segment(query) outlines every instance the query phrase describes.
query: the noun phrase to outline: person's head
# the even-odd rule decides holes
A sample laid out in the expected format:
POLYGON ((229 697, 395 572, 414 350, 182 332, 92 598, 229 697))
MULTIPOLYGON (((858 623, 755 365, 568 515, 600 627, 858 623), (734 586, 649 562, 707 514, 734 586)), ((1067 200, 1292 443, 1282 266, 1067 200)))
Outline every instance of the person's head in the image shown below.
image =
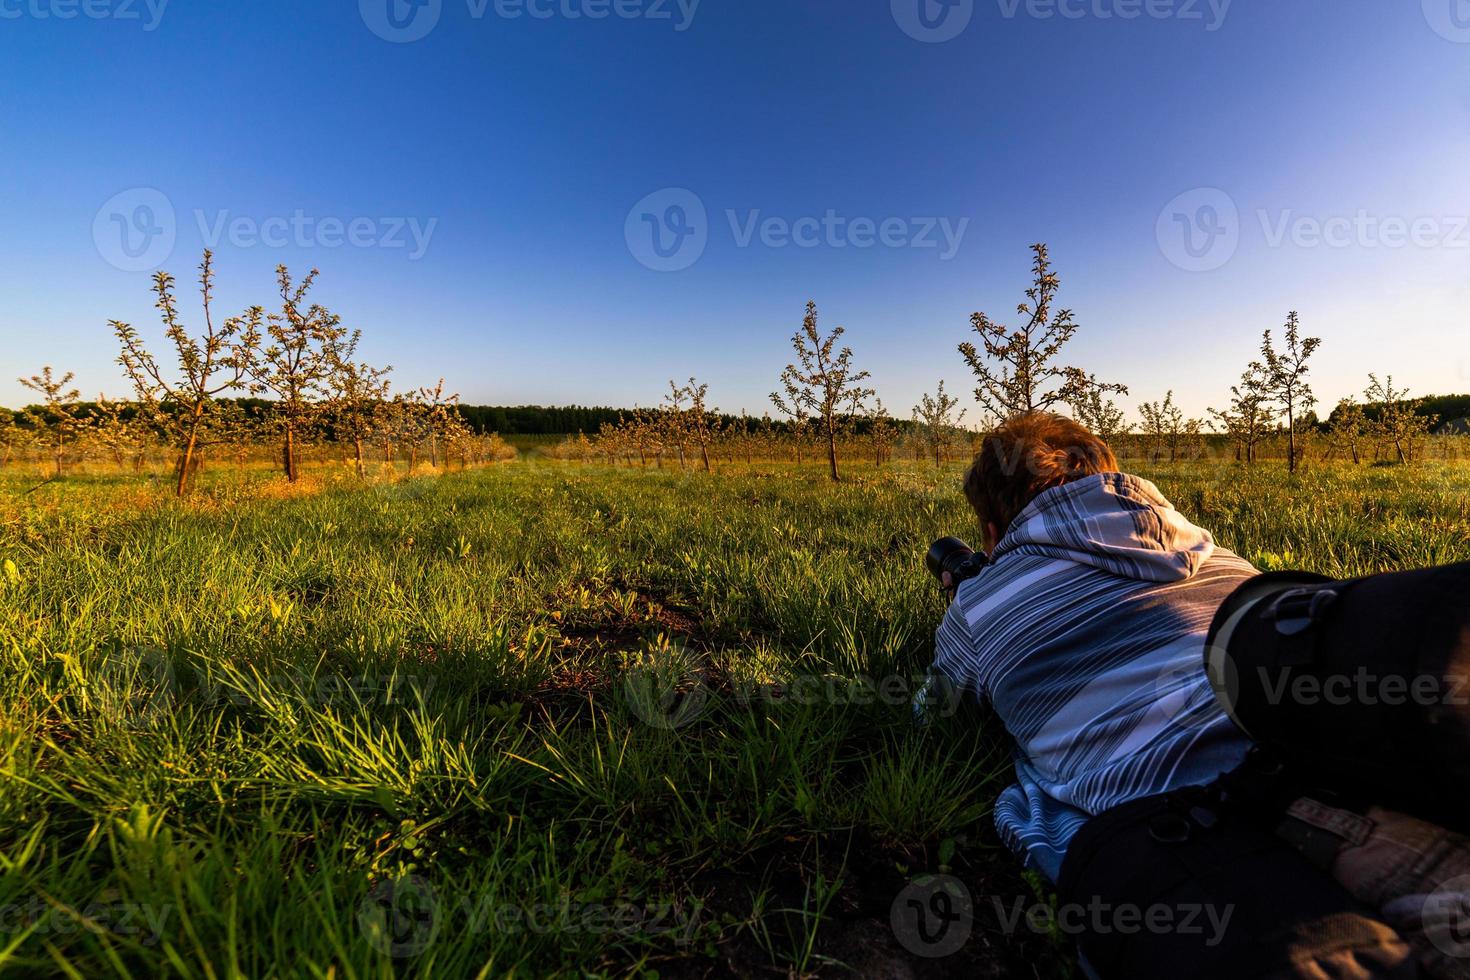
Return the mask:
POLYGON ((1016 516, 1043 491, 1091 475, 1118 471, 1116 458, 1105 442, 1072 419, 1048 412, 1031 412, 1010 418, 986 436, 964 480, 964 492, 986 533, 985 550, 992 550, 1016 516))

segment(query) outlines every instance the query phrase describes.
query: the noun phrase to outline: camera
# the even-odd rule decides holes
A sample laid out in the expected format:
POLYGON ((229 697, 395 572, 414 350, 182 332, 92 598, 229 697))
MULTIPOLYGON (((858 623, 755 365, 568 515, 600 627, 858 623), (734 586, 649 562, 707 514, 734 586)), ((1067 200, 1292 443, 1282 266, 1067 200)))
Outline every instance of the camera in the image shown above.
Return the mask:
POLYGON ((943 584, 942 576, 944 572, 949 572, 952 578, 951 587, 957 588, 960 583, 979 574, 989 563, 989 558, 982 552, 977 552, 956 536, 938 539, 929 549, 925 559, 926 567, 932 576, 943 584))

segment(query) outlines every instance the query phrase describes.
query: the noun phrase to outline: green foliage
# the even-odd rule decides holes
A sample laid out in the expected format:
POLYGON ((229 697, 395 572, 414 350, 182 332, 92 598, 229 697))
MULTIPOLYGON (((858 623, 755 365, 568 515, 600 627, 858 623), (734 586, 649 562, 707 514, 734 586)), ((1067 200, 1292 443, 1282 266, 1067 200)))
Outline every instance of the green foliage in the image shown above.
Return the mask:
MULTIPOLYGON (((915 732, 904 697, 876 697, 864 678, 914 679, 928 664, 939 606, 921 567, 923 548, 940 533, 974 533, 952 469, 850 466, 850 481, 834 485, 814 471, 733 475, 546 464, 365 484, 348 474, 318 490, 257 475, 206 471, 194 496, 180 501, 125 478, 76 476, 32 490, 32 479, 0 474, 0 908, 22 912, 0 943, 0 972, 94 976, 322 976, 633 975, 688 956, 714 972, 733 961, 748 973, 879 968, 844 957, 886 935, 887 903, 910 874, 947 869, 976 888, 977 919, 990 915, 989 894, 1034 899, 989 828, 989 804, 1011 775, 998 731, 957 716, 915 732), (667 910, 660 928, 594 929, 581 916, 593 909, 667 910), (674 685, 638 700, 628 684, 672 669, 674 685), (516 918, 542 910, 537 929, 516 918)), ((1184 512, 1259 565, 1348 575, 1470 558, 1470 470, 1428 460, 1412 470, 1322 466, 1294 485, 1270 459, 1250 468, 1185 462, 1149 473, 1184 512)), ((1047 936, 1018 936, 974 949, 1009 951, 1044 976, 1066 968, 1047 936)))

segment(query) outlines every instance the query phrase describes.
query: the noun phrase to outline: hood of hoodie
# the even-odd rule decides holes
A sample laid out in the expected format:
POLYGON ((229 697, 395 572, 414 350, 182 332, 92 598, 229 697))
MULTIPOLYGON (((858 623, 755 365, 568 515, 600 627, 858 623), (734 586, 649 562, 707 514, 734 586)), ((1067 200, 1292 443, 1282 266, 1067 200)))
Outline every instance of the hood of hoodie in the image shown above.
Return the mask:
POLYGON ((1123 577, 1154 582, 1173 582, 1191 578, 1216 550, 1211 534, 1187 521, 1150 481, 1126 474, 1109 473, 1089 476, 1042 492, 1010 524, 991 557, 999 563, 1009 553, 1043 555, 1093 566, 1123 577))

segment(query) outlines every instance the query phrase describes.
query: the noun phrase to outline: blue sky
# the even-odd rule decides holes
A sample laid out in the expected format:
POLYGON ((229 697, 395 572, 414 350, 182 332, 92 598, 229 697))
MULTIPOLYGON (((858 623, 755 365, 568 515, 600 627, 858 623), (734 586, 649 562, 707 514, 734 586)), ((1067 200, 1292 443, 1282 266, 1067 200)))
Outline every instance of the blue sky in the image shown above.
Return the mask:
POLYGON ((200 319, 191 280, 203 246, 216 249, 218 316, 271 300, 275 265, 322 269, 316 297, 364 332, 364 353, 394 366, 400 388, 446 381, 472 403, 656 403, 668 379, 698 375, 722 409, 765 411, 807 299, 817 300, 827 325, 840 324, 891 411, 903 415, 939 377, 967 392, 967 372, 956 351, 975 309, 1008 321, 1027 281, 1030 242, 1047 241, 1081 331, 1069 359, 1132 387, 1129 406, 1172 390, 1191 413, 1220 404, 1267 327, 1278 327, 1292 308, 1324 343, 1313 373, 1326 408, 1378 370, 1422 393, 1470 390, 1470 182, 1470 4, 1457 0, 1342 3, 1332 0, 956 0, 699 0, 356 0, 209 3, 151 0, 0 0, 0 214, 0 405, 27 401, 15 378, 49 364, 75 371, 85 394, 126 395, 107 320, 127 319, 162 344, 148 285, 157 266, 175 273, 191 324, 200 319), (655 226, 670 258, 652 249, 655 226))

